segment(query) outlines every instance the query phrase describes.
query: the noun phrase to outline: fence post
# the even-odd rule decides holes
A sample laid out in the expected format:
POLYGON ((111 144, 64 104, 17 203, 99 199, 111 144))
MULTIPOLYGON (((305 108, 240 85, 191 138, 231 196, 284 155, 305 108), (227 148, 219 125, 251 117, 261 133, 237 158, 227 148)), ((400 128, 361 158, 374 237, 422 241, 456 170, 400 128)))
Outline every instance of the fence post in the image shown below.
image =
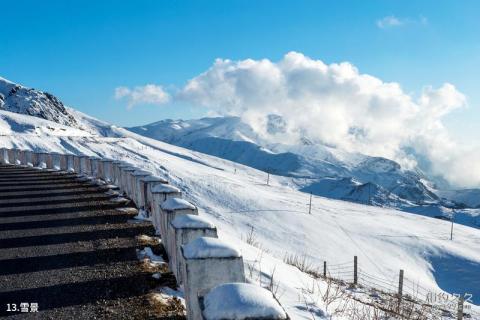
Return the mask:
POLYGON ((323 275, 325 279, 327 275, 327 263, 328 262, 324 261, 323 266, 323 275))
POLYGON ((465 296, 461 295, 458 300, 458 307, 457 316, 457 320, 463 320, 463 313, 464 301, 464 297, 465 296))
POLYGON ((357 256, 354 256, 354 285, 357 285, 358 283, 358 260, 357 256))
POLYGON ((401 268, 399 275, 398 295, 398 311, 400 311, 400 307, 402 299, 403 291, 404 274, 404 270, 402 269, 401 268))
POLYGON ((310 192, 309 207, 309 214, 311 214, 312 200, 312 192, 310 192))
POLYGON ((452 212, 451 221, 451 229, 450 236, 450 240, 453 240, 453 236, 454 220, 454 212, 452 212))

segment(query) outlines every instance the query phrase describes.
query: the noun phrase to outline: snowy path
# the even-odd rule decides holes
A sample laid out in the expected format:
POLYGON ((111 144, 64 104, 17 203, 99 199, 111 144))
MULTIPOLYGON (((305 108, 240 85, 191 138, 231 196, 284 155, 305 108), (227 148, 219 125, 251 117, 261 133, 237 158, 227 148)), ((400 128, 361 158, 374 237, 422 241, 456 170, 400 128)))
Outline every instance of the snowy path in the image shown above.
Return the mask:
POLYGON ((84 319, 157 318, 147 299, 148 291, 161 284, 175 287, 175 280, 170 273, 162 274, 161 280, 153 280, 152 270, 148 270, 138 261, 136 251, 138 244, 135 237, 141 234, 154 235, 153 227, 146 223, 128 223, 137 210, 119 210, 126 205, 110 201, 112 197, 105 193, 108 189, 79 181, 71 174, 48 172, 27 168, 2 166, 0 170, 0 300, 2 304, 0 316, 52 319, 65 319, 80 318, 84 319), (20 303, 38 303, 39 314, 20 312, 20 303), (7 304, 19 311, 6 311, 7 304))

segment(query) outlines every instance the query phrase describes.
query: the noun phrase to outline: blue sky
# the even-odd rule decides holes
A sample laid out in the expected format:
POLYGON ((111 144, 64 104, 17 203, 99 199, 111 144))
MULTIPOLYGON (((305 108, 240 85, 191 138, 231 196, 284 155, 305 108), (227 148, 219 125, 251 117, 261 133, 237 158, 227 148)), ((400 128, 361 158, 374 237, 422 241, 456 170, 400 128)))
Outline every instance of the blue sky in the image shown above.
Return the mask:
POLYGON ((457 110, 446 117, 446 124, 457 138, 480 141, 480 92, 476 75, 480 74, 480 18, 480 1, 296 1, 171 1, 19 1, 1 7, 5 10, 0 23, 0 75, 13 81, 54 93, 67 104, 96 117, 123 126, 139 125, 166 118, 193 118, 205 114, 206 109, 178 103, 160 106, 144 104, 127 111, 125 102, 114 100, 114 89, 119 86, 132 87, 149 83, 180 88, 190 79, 207 70, 216 58, 226 58, 236 60, 249 58, 279 61, 288 51, 296 51, 327 63, 349 61, 359 68, 360 72, 373 75, 385 81, 398 81, 406 92, 419 93, 424 85, 438 86, 449 81, 468 97, 469 108, 457 110), (386 17, 394 18, 385 21, 383 29, 377 22, 386 17))

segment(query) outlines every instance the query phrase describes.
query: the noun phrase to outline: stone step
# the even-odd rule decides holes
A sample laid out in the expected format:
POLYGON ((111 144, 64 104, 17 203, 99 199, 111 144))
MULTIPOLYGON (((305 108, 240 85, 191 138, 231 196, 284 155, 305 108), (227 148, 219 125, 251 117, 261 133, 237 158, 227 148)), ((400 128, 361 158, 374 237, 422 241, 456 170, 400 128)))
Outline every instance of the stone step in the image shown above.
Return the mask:
POLYGON ((104 193, 110 190, 109 188, 101 186, 96 186, 93 185, 89 186, 75 188, 65 189, 59 188, 61 189, 42 190, 44 189, 29 191, 20 191, 0 192, 0 200, 11 199, 34 198, 48 197, 61 196, 65 196, 79 194, 83 194, 104 193))
POLYGON ((64 196, 49 196, 47 195, 40 198, 25 198, 17 199, 19 198, 0 199, 0 208, 9 207, 15 207, 29 205, 27 206, 46 204, 55 204, 76 202, 99 201, 111 199, 113 196, 96 192, 97 193, 85 194, 75 194, 64 196))
POLYGON ((123 203, 119 203, 108 201, 99 201, 99 202, 73 203, 66 203, 49 205, 19 206, 21 207, 0 208, 0 217, 25 216, 34 215, 38 215, 56 213, 63 213, 92 210, 105 210, 117 208, 126 205, 123 203))

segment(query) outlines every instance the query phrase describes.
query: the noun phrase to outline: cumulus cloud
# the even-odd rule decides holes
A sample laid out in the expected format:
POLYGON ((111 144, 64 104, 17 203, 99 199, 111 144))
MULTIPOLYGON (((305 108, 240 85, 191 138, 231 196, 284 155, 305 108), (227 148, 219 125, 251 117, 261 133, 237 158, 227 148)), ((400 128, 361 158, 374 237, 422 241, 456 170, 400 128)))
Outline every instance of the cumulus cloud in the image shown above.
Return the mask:
POLYGON ((169 93, 164 90, 162 86, 158 86, 153 84, 148 84, 144 86, 136 86, 135 88, 121 87, 117 87, 115 90, 115 94, 114 96, 116 100, 126 99, 127 103, 127 108, 131 109, 135 106, 141 104, 150 104, 161 105, 170 102, 170 97, 169 93))
POLYGON ((399 18, 393 15, 389 15, 377 20, 376 23, 377 27, 384 29, 403 26, 409 24, 425 25, 428 23, 428 19, 426 17, 422 16, 416 19, 408 18, 399 18))
POLYGON ((385 82, 373 76, 360 73, 355 66, 347 62, 328 65, 319 60, 315 60, 296 52, 290 52, 277 62, 266 60, 251 60, 233 61, 226 59, 217 59, 211 68, 190 80, 177 94, 175 98, 206 107, 220 114, 242 116, 259 134, 273 142, 295 143, 305 136, 312 140, 347 150, 395 159, 408 168, 415 166, 421 157, 423 162, 429 162, 433 174, 440 175, 453 184, 464 186, 480 186, 480 155, 478 150, 464 151, 452 140, 442 123, 442 117, 467 103, 465 97, 451 84, 447 83, 437 88, 427 87, 416 97, 403 91, 399 83, 385 82), (268 129, 267 121, 269 114, 277 114, 285 119, 284 132, 271 134, 268 129), (468 161, 471 175, 465 173, 464 161, 468 161), (466 153, 473 159, 465 160, 466 153), (415 150, 414 154, 405 150, 415 150))

